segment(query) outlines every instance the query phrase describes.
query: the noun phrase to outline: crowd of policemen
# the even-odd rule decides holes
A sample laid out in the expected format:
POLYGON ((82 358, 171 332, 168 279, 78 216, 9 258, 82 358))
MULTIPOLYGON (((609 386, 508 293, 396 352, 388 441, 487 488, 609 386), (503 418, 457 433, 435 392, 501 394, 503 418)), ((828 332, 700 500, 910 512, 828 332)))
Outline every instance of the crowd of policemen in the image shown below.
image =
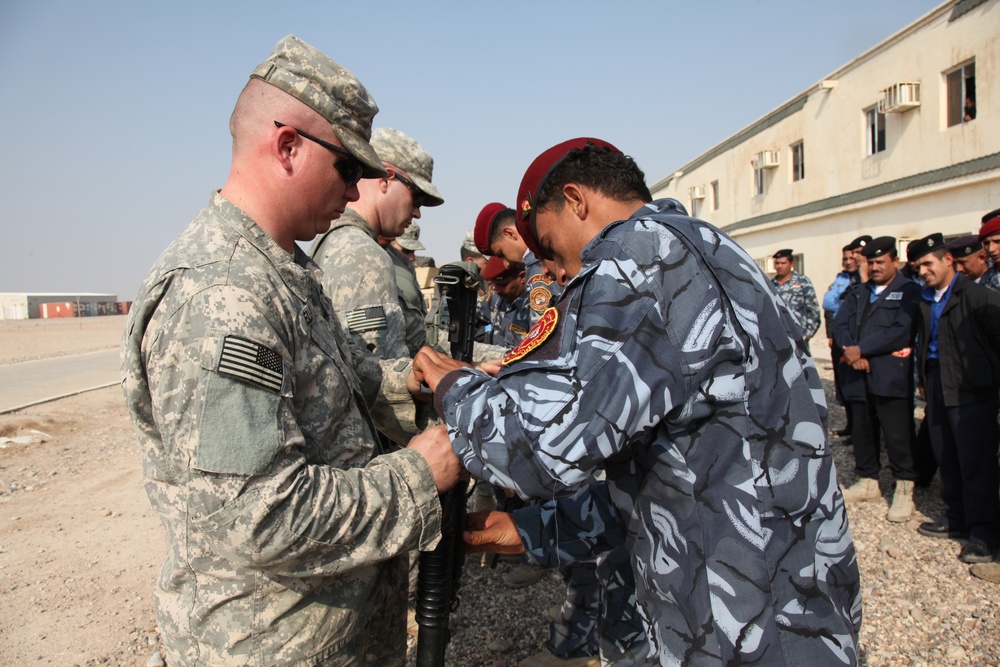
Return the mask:
POLYGON ((939 232, 909 243, 902 262, 893 237, 860 236, 842 248, 842 268, 821 300, 834 368, 837 399, 844 407, 848 426, 836 433, 844 444, 853 445, 857 481, 843 491, 848 504, 882 500, 879 478, 884 449, 895 485, 886 520, 903 523, 914 514, 913 487, 929 485, 936 471, 940 473, 945 515, 921 524, 917 532, 927 537, 963 540, 959 559, 972 565, 972 575, 993 581, 1000 580, 1000 479, 997 427, 1000 383, 1000 208, 983 216, 979 233, 946 240, 939 232), (923 420, 916 429, 914 413, 917 394, 927 403, 923 420))

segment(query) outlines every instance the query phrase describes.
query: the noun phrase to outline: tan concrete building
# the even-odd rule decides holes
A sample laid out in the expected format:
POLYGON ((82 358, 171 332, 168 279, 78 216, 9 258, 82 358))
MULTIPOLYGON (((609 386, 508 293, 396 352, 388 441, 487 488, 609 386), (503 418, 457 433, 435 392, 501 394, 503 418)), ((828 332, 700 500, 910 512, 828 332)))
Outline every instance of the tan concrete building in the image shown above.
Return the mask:
POLYGON ((903 249, 907 241, 938 231, 950 236, 977 231, 982 214, 1000 206, 1000 0, 960 0, 946 2, 829 75, 805 91, 651 186, 653 198, 672 197, 682 202, 691 213, 727 231, 767 272, 773 272, 770 257, 777 249, 791 247, 799 257, 797 269, 812 278, 820 298, 840 267, 840 247, 861 234, 897 236, 903 249))

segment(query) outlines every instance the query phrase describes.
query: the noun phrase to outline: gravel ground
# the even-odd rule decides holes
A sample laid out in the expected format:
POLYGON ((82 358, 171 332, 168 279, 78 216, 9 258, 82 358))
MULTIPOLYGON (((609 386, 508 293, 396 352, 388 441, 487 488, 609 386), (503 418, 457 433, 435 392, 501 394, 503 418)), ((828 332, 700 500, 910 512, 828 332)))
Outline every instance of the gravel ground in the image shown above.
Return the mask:
MULTIPOLYGON (((915 530, 923 519, 937 517, 942 511, 939 479, 914 494, 918 513, 907 523, 893 524, 884 520, 893 490, 891 473, 884 471, 880 482, 885 502, 869 502, 848 509, 861 569, 864 615, 860 638, 860 664, 872 666, 932 667, 942 665, 1000 666, 1000 586, 972 578, 968 566, 957 559, 961 542, 921 537, 915 530)), ((551 573, 529 588, 516 591, 506 587, 501 578, 511 567, 502 563, 494 570, 480 568, 477 557, 466 562, 462 587, 462 603, 456 615, 446 661, 448 665, 496 667, 514 666, 523 658, 543 650, 548 630, 548 610, 562 601, 563 588, 558 574, 551 573)), ((833 435, 830 440, 842 487, 856 482, 852 450, 833 435)), ((818 360, 831 408, 829 427, 832 432, 844 426, 844 412, 834 401, 829 361, 818 360)), ((407 665, 415 665, 413 644, 411 639, 407 665)))

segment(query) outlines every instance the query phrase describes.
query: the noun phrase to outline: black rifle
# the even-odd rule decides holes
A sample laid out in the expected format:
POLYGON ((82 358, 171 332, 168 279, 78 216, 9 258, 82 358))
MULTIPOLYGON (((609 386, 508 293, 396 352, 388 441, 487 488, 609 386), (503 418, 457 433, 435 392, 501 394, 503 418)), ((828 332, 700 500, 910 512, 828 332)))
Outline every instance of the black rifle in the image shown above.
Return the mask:
MULTIPOLYGON (((456 610, 459 604, 458 591, 465 551, 465 547, 461 534, 465 527, 466 505, 466 494, 461 481, 457 487, 441 496, 443 511, 441 540, 432 552, 420 552, 416 610, 416 620, 419 626, 416 662, 417 667, 440 667, 444 665, 445 648, 450 638, 448 623, 450 614, 456 610)), ((472 359, 480 279, 477 266, 471 263, 443 265, 434 280, 441 294, 441 309, 448 314, 448 337, 452 358, 471 363, 472 359)))

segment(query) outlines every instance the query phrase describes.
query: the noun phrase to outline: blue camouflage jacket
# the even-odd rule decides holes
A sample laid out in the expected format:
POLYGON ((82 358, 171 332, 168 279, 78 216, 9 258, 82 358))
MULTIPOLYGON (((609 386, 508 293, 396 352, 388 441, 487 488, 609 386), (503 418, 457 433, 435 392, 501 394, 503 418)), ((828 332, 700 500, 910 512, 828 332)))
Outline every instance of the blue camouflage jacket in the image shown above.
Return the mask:
POLYGON ((594 550, 613 546, 615 538, 589 538, 619 531, 628 549, 649 640, 660 663, 694 665, 728 663, 839 665, 855 663, 861 604, 856 556, 825 435, 826 410, 822 385, 792 316, 748 254, 715 227, 688 217, 677 201, 661 200, 641 207, 630 219, 611 224, 582 250, 582 269, 494 378, 474 370, 462 369, 445 376, 435 392, 438 410, 448 424, 456 453, 470 472, 528 497, 549 498, 569 494, 603 468, 614 513, 605 526, 563 535, 565 541, 592 540, 594 550))

